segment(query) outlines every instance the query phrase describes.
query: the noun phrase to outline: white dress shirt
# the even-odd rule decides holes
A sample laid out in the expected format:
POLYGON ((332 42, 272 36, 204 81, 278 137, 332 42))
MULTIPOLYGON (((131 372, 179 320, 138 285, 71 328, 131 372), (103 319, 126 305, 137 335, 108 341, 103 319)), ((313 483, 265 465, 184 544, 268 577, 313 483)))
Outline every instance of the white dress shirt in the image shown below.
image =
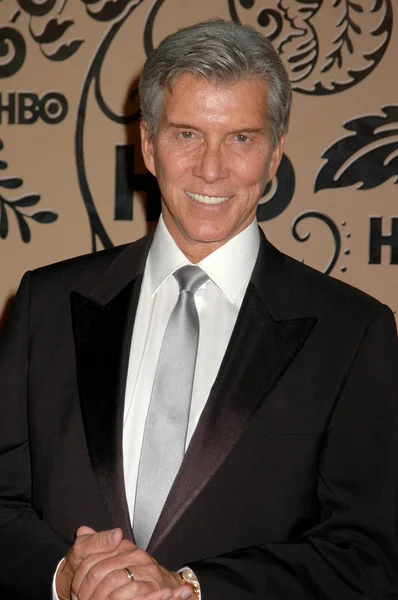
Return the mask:
MULTIPOLYGON (((160 219, 148 256, 143 279, 132 338, 125 399, 123 438, 123 458, 125 485, 130 516, 133 527, 134 506, 139 463, 147 413, 160 350, 168 320, 177 301, 180 288, 172 274, 181 267, 191 263, 178 247, 169 233, 162 219, 160 219)), ((194 296, 199 318, 200 330, 198 349, 187 435, 187 447, 193 434, 216 377, 227 347, 258 253, 259 239, 258 224, 254 221, 250 226, 197 264, 210 278, 198 289, 194 296)))
MULTIPOLYGON (((174 242, 161 217, 158 224, 146 263, 132 337, 125 397, 123 429, 123 461, 125 485, 130 518, 133 526, 134 507, 139 464, 145 425, 155 373, 161 346, 168 320, 177 301, 179 290, 173 273, 181 267, 191 263, 174 242)), ((253 221, 247 228, 197 264, 210 278, 197 291, 194 296, 199 318, 200 332, 187 436, 187 447, 193 434, 218 372, 228 344, 257 258, 259 246, 259 234, 257 222, 253 221)), ((55 573, 53 584, 53 600, 57 600, 55 588, 55 573)))

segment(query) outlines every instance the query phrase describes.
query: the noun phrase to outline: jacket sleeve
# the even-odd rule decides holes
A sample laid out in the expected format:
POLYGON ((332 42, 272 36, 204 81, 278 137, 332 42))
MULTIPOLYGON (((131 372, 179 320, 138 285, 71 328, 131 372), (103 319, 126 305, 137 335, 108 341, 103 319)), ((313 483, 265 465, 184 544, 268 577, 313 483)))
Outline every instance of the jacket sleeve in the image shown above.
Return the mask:
POLYGON ((390 310, 381 306, 365 331, 332 414, 320 448, 317 475, 317 493, 319 505, 319 522, 299 538, 286 543, 264 545, 235 551, 227 555, 206 559, 189 565, 195 572, 200 582, 203 600, 218 600, 223 597, 232 600, 394 600, 398 598, 397 495, 398 381, 398 348, 395 322, 390 310))
POLYGON ((52 578, 58 562, 67 553, 68 545, 37 513, 32 505, 31 459, 29 434, 28 385, 29 344, 30 274, 28 272, 24 277, 15 299, 8 320, 0 337, 0 597, 9 600, 26 598, 40 600, 50 598, 52 578))

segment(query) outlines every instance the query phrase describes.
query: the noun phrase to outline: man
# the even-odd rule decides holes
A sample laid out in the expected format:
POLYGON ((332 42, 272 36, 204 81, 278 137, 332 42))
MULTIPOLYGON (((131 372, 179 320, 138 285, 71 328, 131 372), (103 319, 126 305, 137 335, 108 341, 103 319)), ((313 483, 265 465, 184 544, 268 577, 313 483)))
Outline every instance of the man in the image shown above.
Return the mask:
POLYGON ((0 348, 1 432, 0 580, 4 597, 39 599, 55 596, 83 600, 153 600, 201 597, 205 600, 344 600, 397 598, 398 590, 396 522, 397 438, 397 338, 392 311, 366 295, 284 256, 267 241, 255 223, 257 201, 279 166, 288 127, 291 94, 286 72, 270 43, 254 30, 222 21, 210 21, 180 31, 166 39, 147 60, 140 86, 143 117, 141 127, 143 156, 148 169, 157 177, 162 195, 162 218, 155 234, 133 244, 40 269, 24 277, 0 348), (185 457, 174 457, 183 432, 185 457), (181 273, 197 279, 193 288, 181 281, 181 273), (189 388, 189 408, 181 399, 189 388))

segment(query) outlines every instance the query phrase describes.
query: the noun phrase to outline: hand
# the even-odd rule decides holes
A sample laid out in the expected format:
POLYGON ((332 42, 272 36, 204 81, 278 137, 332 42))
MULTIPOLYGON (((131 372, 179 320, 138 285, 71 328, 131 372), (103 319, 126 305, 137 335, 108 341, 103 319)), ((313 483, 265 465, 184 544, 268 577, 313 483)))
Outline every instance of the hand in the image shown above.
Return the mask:
POLYGON ((187 600, 193 596, 193 590, 188 586, 182 585, 180 576, 176 573, 167 570, 157 563, 155 559, 129 541, 123 539, 117 549, 117 553, 95 553, 82 560, 76 571, 72 584, 72 594, 80 600, 129 600, 133 599, 148 600, 187 600), (134 574, 134 580, 130 581, 126 570, 126 566, 134 574))
POLYGON ((97 533, 88 527, 81 527, 77 532, 77 538, 66 558, 65 563, 61 565, 57 577, 57 590, 64 584, 63 590, 64 596, 59 593, 61 600, 77 597, 81 600, 103 600, 107 599, 118 600, 186 600, 193 597, 193 591, 189 586, 181 585, 181 580, 178 574, 169 571, 160 566, 152 557, 128 540, 123 540, 121 530, 117 529, 112 532, 103 532, 97 533), (129 568, 134 575, 134 582, 129 581, 125 568, 129 568))
POLYGON ((60 600, 70 600, 71 594, 71 585, 76 571, 83 559, 93 554, 114 555, 122 542, 123 536, 121 529, 115 529, 111 531, 96 532, 89 527, 82 526, 78 529, 76 535, 76 539, 58 570, 56 580, 56 584, 57 594, 60 600))

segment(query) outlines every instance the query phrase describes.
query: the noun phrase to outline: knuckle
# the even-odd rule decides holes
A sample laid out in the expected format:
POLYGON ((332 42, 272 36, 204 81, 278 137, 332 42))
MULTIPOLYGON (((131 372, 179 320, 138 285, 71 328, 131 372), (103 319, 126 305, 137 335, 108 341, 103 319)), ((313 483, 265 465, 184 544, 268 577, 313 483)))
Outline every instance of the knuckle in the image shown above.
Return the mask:
MULTIPOLYGON (((148 592, 148 589, 146 585, 139 582, 134 582, 129 584, 128 583, 129 598, 136 598, 137 596, 141 597, 142 594, 148 592)), ((119 582, 119 587, 115 587, 112 591, 108 592, 107 600, 120 600, 121 597, 126 598, 126 585, 120 587, 120 580, 119 582)))
POLYGON ((160 575, 158 567, 154 563, 146 565, 146 567, 147 575, 149 579, 156 581, 158 580, 160 575))
POLYGON ((95 542, 97 547, 101 549, 106 548, 109 546, 109 532, 107 531, 101 531, 95 535, 95 542))
MULTIPOLYGON (((120 600, 121 596, 122 593, 125 598, 124 591, 123 592, 119 589, 115 589, 108 593, 107 600, 120 600)), ((135 596, 133 595, 129 597, 133 598, 135 596)))
POLYGON ((84 548, 84 541, 81 537, 77 537, 79 538, 76 538, 68 553, 68 555, 76 556, 80 556, 82 552, 82 548, 84 548))
POLYGON ((98 564, 91 567, 87 574, 87 579, 90 584, 97 584, 103 577, 101 564, 98 564))
POLYGON ((124 539, 123 539, 119 547, 122 552, 130 552, 135 551, 135 547, 133 543, 131 541, 124 539))
POLYGON ((134 561, 140 564, 144 564, 148 562, 149 558, 149 556, 144 550, 137 548, 134 552, 134 561))
POLYGON ((107 585, 109 585, 111 588, 122 585, 122 571, 120 570, 113 570, 115 571, 110 571, 105 578, 107 585))
POLYGON ((89 570, 91 568, 92 564, 92 557, 89 555, 81 560, 80 565, 81 570, 85 571, 85 572, 89 570))
POLYGON ((136 582, 136 596, 141 595, 148 594, 155 591, 158 587, 153 583, 155 582, 144 580, 146 581, 140 581, 136 582))

